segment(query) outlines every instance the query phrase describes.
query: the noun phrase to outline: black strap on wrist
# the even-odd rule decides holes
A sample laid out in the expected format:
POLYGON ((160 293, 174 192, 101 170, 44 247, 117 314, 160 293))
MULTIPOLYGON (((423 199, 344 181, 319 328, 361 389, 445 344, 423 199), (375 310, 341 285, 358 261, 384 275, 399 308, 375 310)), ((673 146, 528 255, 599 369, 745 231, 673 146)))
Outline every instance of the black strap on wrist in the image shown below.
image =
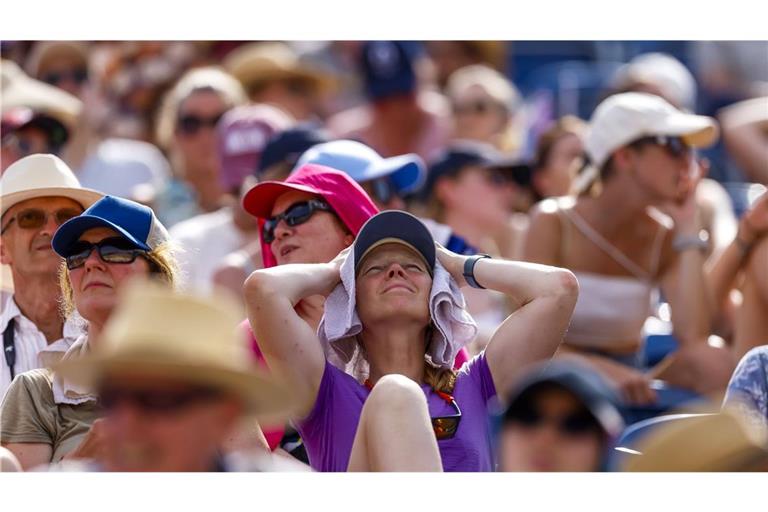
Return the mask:
POLYGON ((479 254, 468 257, 465 261, 463 271, 463 275, 469 285, 474 288, 485 289, 485 288, 477 282, 474 276, 474 267, 478 260, 486 258, 491 258, 491 256, 487 254, 479 254))
POLYGON ((16 360, 15 345, 15 333, 14 331, 15 319, 10 319, 3 333, 3 350, 6 362, 10 370, 11 380, 13 380, 15 376, 15 364, 16 360))

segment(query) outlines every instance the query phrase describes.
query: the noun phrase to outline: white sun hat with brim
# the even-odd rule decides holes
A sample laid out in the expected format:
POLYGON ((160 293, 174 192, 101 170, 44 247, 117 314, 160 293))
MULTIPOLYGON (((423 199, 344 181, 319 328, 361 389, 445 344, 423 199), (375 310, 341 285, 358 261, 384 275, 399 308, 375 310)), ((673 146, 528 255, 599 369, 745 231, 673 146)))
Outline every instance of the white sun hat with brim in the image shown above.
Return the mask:
POLYGON ((100 383, 118 374, 142 377, 156 377, 196 386, 201 386, 239 397, 249 413, 254 414, 263 424, 278 425, 296 413, 299 402, 290 388, 258 368, 245 337, 237 330, 241 319, 240 306, 227 296, 204 297, 180 294, 168 288, 145 281, 137 281, 127 286, 101 336, 98 344, 87 354, 80 358, 66 359, 54 367, 55 371, 72 382, 95 390, 100 383))
POLYGON ((3 60, 0 64, 0 81, 2 93, 2 113, 14 108, 25 107, 46 114, 60 121, 71 131, 76 126, 83 107, 82 101, 63 90, 27 76, 13 61, 3 60))
POLYGON ((590 121, 589 132, 586 139, 585 148, 592 165, 597 169, 601 168, 615 150, 645 136, 679 136, 691 147, 706 147, 717 141, 719 130, 716 121, 712 117, 689 114, 682 112, 660 97, 645 93, 628 92, 611 96, 598 105, 590 121))
POLYGON ((104 195, 94 190, 82 188, 77 178, 69 167, 57 156, 50 154, 33 154, 19 160, 7 168, 0 179, 0 195, 1 211, 0 215, 4 215, 9 208, 22 201, 42 197, 67 197, 81 204, 85 210, 104 195))

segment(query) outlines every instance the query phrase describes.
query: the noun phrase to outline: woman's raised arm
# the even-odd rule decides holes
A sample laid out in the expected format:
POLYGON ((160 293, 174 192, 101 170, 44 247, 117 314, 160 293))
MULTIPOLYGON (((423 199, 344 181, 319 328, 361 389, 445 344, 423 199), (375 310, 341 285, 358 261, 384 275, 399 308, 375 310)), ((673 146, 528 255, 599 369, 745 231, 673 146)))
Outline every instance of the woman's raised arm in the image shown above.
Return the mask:
POLYGON ((327 296, 339 281, 340 256, 329 263, 319 264, 293 264, 258 270, 252 273, 244 284, 244 295, 249 321, 260 348, 271 371, 287 380, 306 400, 305 414, 309 412, 317 394, 324 370, 325 358, 321 345, 314 330, 299 314, 294 308, 303 300, 315 296, 327 296))
MULTIPOLYGON (((545 265, 487 258, 478 260, 474 267, 474 278, 480 285, 509 295, 514 302, 520 304, 519 308, 502 322, 492 337, 485 351, 487 361, 500 399, 506 400, 506 395, 524 367, 532 363, 552 357, 559 346, 567 329, 578 295, 578 284, 575 276, 569 270, 545 265)), ((463 275, 464 264, 467 258, 450 252, 438 245, 438 258, 460 285, 467 285, 463 275)))

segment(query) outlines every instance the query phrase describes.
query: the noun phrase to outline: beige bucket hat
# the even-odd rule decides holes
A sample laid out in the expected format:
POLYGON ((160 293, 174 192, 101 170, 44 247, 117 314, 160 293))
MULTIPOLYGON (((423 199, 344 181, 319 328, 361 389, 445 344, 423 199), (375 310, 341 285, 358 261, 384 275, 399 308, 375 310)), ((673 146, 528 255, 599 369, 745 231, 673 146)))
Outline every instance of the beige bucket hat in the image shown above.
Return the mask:
POLYGON ((171 378, 233 393, 242 399, 249 412, 255 414, 262 423, 271 425, 283 421, 296 411, 297 401, 293 392, 279 381, 266 374, 256 366, 245 339, 236 329, 242 317, 238 312, 242 309, 226 295, 207 298, 181 294, 147 282, 133 282, 126 290, 93 351, 81 358, 64 361, 55 367, 56 371, 71 381, 94 389, 101 380, 118 372, 171 378))
POLYGON ((19 160, 7 168, 0 179, 0 196, 1 210, 0 215, 4 215, 9 208, 22 201, 33 198, 54 196, 70 198, 80 203, 85 210, 104 195, 99 192, 81 187, 77 178, 69 167, 57 156, 50 154, 33 154, 19 160))
POLYGON ((223 64, 226 69, 242 83, 246 90, 255 85, 270 80, 292 78, 302 79, 313 85, 318 93, 323 94, 331 92, 337 85, 335 79, 330 75, 313 68, 302 62, 297 53, 284 43, 278 42, 257 42, 247 44, 237 48, 226 56, 223 64))

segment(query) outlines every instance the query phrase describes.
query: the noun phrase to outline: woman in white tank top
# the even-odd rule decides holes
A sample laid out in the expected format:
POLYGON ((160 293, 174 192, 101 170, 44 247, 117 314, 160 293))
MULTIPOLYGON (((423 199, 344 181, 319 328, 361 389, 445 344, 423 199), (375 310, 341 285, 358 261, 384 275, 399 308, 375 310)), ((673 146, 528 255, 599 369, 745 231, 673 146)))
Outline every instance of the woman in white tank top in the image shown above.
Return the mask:
POLYGON ((711 118, 683 114, 659 98, 647 94, 625 93, 608 98, 595 110, 585 146, 598 180, 591 190, 574 199, 546 200, 534 208, 524 250, 527 261, 566 267, 575 273, 580 283, 579 298, 560 353, 586 360, 623 390, 627 402, 645 404, 656 400, 649 381, 655 377, 698 392, 709 392, 725 385, 734 362, 726 352, 708 347, 710 308, 704 270, 706 241, 699 237, 702 227, 693 195, 702 174, 692 148, 712 142, 716 137, 716 126, 711 118), (641 344, 643 326, 659 288, 670 303, 674 333, 681 346, 675 357, 646 372, 636 363, 641 344))

